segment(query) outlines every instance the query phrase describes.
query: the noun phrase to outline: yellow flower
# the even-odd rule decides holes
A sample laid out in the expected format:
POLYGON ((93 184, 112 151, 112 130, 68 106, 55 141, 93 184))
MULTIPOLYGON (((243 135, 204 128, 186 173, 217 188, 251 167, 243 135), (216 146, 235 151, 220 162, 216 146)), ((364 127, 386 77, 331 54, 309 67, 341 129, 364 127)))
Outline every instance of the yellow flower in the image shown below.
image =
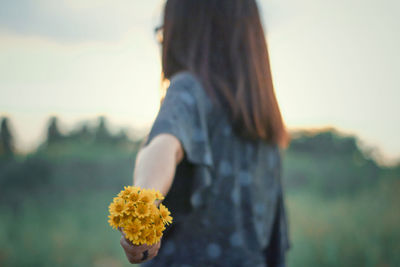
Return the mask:
POLYGON ((111 215, 107 216, 109 217, 108 223, 115 229, 117 229, 120 225, 119 226, 120 221, 120 217, 118 216, 111 215))
POLYGON ((132 203, 136 203, 139 199, 139 194, 138 190, 134 190, 136 191, 132 191, 127 198, 127 200, 131 202, 132 203))
POLYGON ((162 203, 159 208, 155 205, 155 201, 164 199, 164 196, 160 192, 153 189, 141 189, 140 187, 126 186, 118 195, 109 206, 109 211, 110 213, 108 223, 114 228, 122 227, 124 230, 126 238, 136 245, 146 244, 150 245, 159 242, 165 229, 165 224, 169 224, 173 221, 169 211, 162 203))
POLYGON ((135 213, 136 204, 132 202, 128 201, 127 200, 126 207, 127 205, 126 214, 130 215, 134 215, 135 213))
POLYGON ((135 211, 135 215, 139 218, 141 218, 149 216, 150 212, 149 206, 144 203, 137 203, 136 206, 135 211))
POLYGON ((131 224, 127 225, 123 230, 126 236, 126 238, 132 242, 137 242, 139 239, 141 231, 143 228, 143 227, 138 219, 134 219, 131 224))
POLYGON ((151 212, 151 214, 155 216, 159 216, 159 210, 156 206, 155 204, 149 204, 149 208, 151 212))
POLYGON ((160 226, 164 227, 163 221, 161 217, 161 215, 157 215, 153 217, 153 222, 156 228, 157 227, 162 227, 160 226))
POLYGON ((156 231, 157 232, 161 232, 161 236, 162 234, 162 233, 165 229, 165 225, 164 224, 160 224, 158 225, 154 225, 154 227, 156 231))
POLYGON ((147 217, 140 218, 140 221, 142 225, 146 228, 150 227, 150 226, 152 222, 152 218, 151 216, 147 216, 147 217))
POLYGON ((159 209, 161 217, 164 223, 168 225, 168 224, 172 223, 172 219, 173 219, 170 215, 170 213, 168 209, 162 204, 160 204, 159 209))
POLYGON ((149 228, 142 231, 142 239, 143 243, 145 243, 149 245, 151 245, 157 242, 158 241, 157 238, 155 229, 151 228, 149 228))
POLYGON ((160 192, 160 191, 152 189, 151 190, 152 194, 155 196, 156 200, 163 200, 164 198, 164 197, 160 192))
POLYGON ((119 226, 121 227, 125 227, 127 225, 131 224, 131 223, 134 218, 134 217, 126 213, 121 216, 120 217, 120 221, 119 226))
POLYGON ((144 203, 152 204, 155 200, 155 195, 149 190, 144 189, 140 192, 139 197, 139 201, 143 202, 144 203))
POLYGON ((120 198, 115 198, 113 202, 110 204, 109 208, 110 214, 118 216, 122 216, 127 210, 128 207, 127 206, 124 200, 120 198))
POLYGON ((133 192, 133 187, 131 186, 124 186, 124 190, 121 191, 118 195, 118 197, 125 199, 127 199, 130 193, 133 192))
POLYGON ((120 201, 121 200, 125 200, 121 197, 118 196, 113 198, 113 202, 120 201))
POLYGON ((155 237, 158 242, 161 238, 162 236, 162 233, 164 229, 156 229, 155 232, 155 237))

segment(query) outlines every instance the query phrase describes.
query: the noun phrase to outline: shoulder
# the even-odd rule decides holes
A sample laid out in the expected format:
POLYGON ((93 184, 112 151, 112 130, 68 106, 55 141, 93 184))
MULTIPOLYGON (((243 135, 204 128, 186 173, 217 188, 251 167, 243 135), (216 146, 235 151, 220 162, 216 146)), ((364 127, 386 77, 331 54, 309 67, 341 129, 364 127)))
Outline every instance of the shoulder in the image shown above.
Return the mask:
POLYGON ((198 78, 193 72, 187 70, 183 70, 176 73, 170 78, 170 85, 182 85, 187 87, 190 86, 201 86, 200 80, 198 78))
POLYGON ((176 73, 170 78, 170 84, 167 93, 168 95, 168 91, 175 91, 188 104, 192 104, 196 103, 202 108, 209 110, 212 106, 211 101, 206 92, 202 82, 199 76, 192 72, 187 70, 183 70, 176 73))
POLYGON ((169 88, 178 88, 183 90, 190 91, 195 97, 206 98, 207 98, 204 86, 203 85, 202 81, 198 75, 188 70, 184 70, 176 73, 170 78, 170 84, 169 88))

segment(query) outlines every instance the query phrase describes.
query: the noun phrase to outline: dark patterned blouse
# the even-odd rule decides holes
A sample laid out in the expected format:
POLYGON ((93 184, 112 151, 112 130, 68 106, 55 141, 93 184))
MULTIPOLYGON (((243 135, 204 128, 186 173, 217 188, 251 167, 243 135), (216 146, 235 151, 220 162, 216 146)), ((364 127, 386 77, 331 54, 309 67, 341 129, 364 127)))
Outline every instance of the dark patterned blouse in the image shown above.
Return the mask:
POLYGON ((173 76, 165 98, 145 144, 149 143, 157 134, 170 133, 179 139, 185 152, 185 158, 177 167, 173 184, 164 202, 174 216, 174 223, 165 231, 159 254, 153 259, 141 265, 144 266, 284 266, 285 252, 289 247, 286 214, 284 207, 281 183, 281 160, 280 151, 276 145, 269 145, 262 141, 247 140, 235 134, 224 112, 212 103, 197 77, 189 71, 181 71, 173 76))

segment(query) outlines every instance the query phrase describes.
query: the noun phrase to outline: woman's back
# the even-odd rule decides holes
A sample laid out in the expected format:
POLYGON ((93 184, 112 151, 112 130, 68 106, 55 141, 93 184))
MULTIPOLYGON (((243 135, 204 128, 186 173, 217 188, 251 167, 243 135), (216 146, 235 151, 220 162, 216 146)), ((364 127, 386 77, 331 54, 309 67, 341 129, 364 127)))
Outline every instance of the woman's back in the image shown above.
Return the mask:
POLYGON ((177 168, 173 184, 165 202, 175 216, 175 223, 167 230, 158 256, 146 264, 150 266, 180 266, 187 264, 194 266, 266 266, 266 257, 265 250, 267 246, 278 251, 274 257, 280 257, 288 247, 287 237, 286 218, 282 203, 282 193, 280 177, 281 165, 280 152, 277 145, 271 145, 260 139, 256 140, 246 139, 236 134, 225 112, 211 101, 197 76, 188 71, 182 71, 173 76, 166 96, 148 138, 147 143, 158 134, 168 133, 177 137, 185 150, 185 158, 177 168), (279 238, 270 244, 272 232, 279 232, 279 238))
MULTIPOLYGON (((282 265, 285 251, 288 247, 286 219, 280 178, 281 160, 278 146, 285 147, 289 140, 274 91, 267 44, 256 0, 167 0, 164 7, 163 23, 157 30, 161 47, 162 78, 170 80, 170 86, 148 138, 147 145, 138 154, 136 162, 134 184, 143 187, 155 187, 166 194, 165 203, 174 215, 174 224, 166 230, 158 256, 154 257, 158 247, 152 246, 139 262, 152 257, 153 259, 145 265, 154 266, 271 266, 282 265)), ((133 258, 138 258, 141 254, 127 252, 133 258)), ((132 248, 126 249, 137 253, 141 248, 132 248)))

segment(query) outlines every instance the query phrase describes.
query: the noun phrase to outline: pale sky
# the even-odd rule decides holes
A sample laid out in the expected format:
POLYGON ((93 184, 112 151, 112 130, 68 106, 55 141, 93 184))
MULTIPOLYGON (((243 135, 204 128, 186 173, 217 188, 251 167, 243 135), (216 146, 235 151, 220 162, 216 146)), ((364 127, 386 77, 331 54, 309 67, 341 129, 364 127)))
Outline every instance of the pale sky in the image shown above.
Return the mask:
MULTIPOLYGON (((160 53, 152 29, 160 24, 161 0, 58 0, 0 0, 0 115, 9 115, 16 137, 19 150, 33 149, 43 138, 49 115, 57 115, 66 131, 81 120, 93 120, 99 115, 106 115, 113 126, 148 129, 157 113, 160 95, 160 53)), ((332 1, 310 0, 260 0, 259 2, 270 50, 271 62, 276 92, 285 121, 289 128, 301 128, 333 126, 346 133, 357 134, 365 145, 379 148, 382 154, 389 159, 400 159, 400 54, 397 50, 400 46, 400 2, 395 0, 338 0, 332 1)))

